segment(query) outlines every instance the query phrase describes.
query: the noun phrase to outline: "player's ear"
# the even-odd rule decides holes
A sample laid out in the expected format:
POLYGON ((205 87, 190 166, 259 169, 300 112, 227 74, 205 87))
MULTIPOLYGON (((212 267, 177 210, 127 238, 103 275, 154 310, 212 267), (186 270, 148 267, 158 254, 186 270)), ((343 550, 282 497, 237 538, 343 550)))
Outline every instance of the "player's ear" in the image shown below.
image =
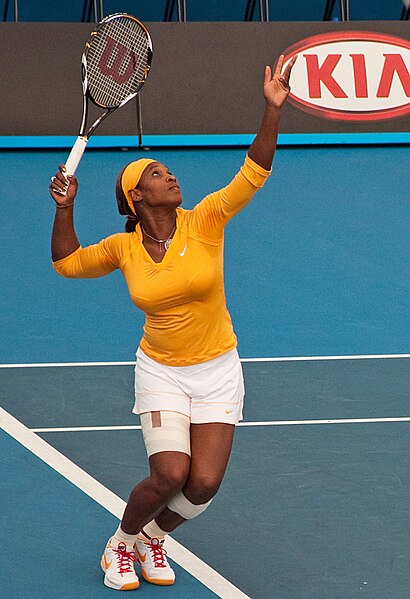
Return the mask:
POLYGON ((135 188, 131 190, 130 189, 129 193, 133 202, 138 202, 142 200, 142 196, 141 191, 137 188, 135 188))

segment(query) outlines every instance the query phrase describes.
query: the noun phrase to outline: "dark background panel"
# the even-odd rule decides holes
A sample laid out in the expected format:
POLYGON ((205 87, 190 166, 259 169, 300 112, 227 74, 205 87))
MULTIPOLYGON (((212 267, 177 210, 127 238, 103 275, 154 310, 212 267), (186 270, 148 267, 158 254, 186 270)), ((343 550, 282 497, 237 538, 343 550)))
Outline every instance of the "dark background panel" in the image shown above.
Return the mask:
MULTIPOLYGON (((2 109, 0 117, 0 135, 76 135, 80 124, 82 110, 81 57, 85 42, 93 28, 91 24, 73 23, 62 24, 24 23, 0 23, 0 69, 2 73, 2 109)), ((110 117, 99 129, 98 134, 132 135, 137 133, 136 112, 136 103, 132 102, 110 117)), ((98 111, 90 110, 90 118, 98 111)))
MULTIPOLYGON (((329 22, 259 23, 148 23, 154 46, 154 59, 151 73, 141 93, 143 113, 143 130, 145 134, 252 134, 257 132, 263 107, 262 84, 264 66, 274 61, 279 54, 301 39, 328 31, 363 29, 391 34, 408 39, 408 22, 376 21, 343 23, 329 22)), ((0 114, 0 135, 75 135, 79 126, 82 103, 80 65, 81 53, 93 25, 82 23, 0 23, 0 67, 2 74, 2 110, 0 114)), ((307 114, 288 103, 280 126, 282 133, 392 131, 409 131, 409 117, 366 123, 333 122, 307 114)), ((137 135, 136 103, 134 99, 103 123, 97 131, 98 135, 137 135)))
MULTIPOLYGON (((279 54, 302 39, 329 31, 364 30, 387 33, 408 39, 408 22, 360 23, 305 23, 253 23, 171 24, 159 23, 150 25, 155 51, 155 60, 150 78, 142 94, 145 134, 186 134, 257 133, 263 108, 262 84, 265 65, 274 63, 279 54)), ((359 123, 331 121, 307 114, 288 103, 282 115, 281 133, 302 133, 408 131, 410 122, 409 116, 385 121, 359 123)))

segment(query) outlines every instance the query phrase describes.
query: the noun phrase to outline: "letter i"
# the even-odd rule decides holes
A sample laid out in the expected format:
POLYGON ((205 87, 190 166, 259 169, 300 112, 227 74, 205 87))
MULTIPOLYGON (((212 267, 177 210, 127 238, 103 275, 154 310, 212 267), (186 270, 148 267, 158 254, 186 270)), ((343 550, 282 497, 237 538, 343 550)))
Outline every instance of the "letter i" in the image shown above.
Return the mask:
POLYGON ((365 57, 363 54, 350 54, 352 59, 355 88, 355 94, 357 98, 368 98, 368 90, 365 57))

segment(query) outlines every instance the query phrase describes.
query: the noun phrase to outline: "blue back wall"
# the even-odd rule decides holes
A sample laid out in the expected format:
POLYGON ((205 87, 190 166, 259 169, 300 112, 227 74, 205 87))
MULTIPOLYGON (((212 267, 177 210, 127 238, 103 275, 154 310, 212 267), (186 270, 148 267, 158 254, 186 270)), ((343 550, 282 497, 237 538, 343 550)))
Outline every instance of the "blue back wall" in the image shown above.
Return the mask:
MULTIPOLYGON (((23 0, 19 0, 19 21, 81 21, 84 4, 83 0, 72 0, 64 3, 53 0, 44 0, 40 3, 23 0)), ((246 5, 246 0, 209 0, 205 3, 201 0, 187 0, 187 18, 191 21, 243 21, 246 5)), ((310 0, 310 2, 281 2, 277 0, 269 0, 270 21, 322 21, 325 4, 325 0, 310 0)), ((398 20, 401 14, 402 4, 401 0, 353 0, 350 4, 351 20, 398 20)), ((105 0, 103 4, 105 15, 117 12, 128 12, 147 22, 163 20, 165 5, 165 0, 152 0, 143 2, 134 0, 105 0)), ((9 2, 8 20, 14 20, 14 11, 13 2, 9 2)), ((335 17, 339 15, 339 2, 336 2, 335 17)), ((0 4, 0 9, 3 13, 5 4, 4 0, 0 4)), ((258 11, 256 7, 255 19, 259 20, 258 11)))

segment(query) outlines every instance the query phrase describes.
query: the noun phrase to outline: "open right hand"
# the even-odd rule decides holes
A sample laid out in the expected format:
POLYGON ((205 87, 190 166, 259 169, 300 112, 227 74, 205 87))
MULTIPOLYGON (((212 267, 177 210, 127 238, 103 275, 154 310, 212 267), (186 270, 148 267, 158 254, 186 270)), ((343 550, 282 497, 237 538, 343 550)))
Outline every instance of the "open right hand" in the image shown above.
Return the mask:
POLYGON ((279 108, 284 104, 289 94, 290 90, 289 80, 293 66, 297 58, 297 55, 291 59, 283 71, 283 66, 285 57, 282 53, 279 58, 274 69, 269 66, 265 67, 264 90, 264 96, 267 104, 279 108))
POLYGON ((65 174, 65 165, 59 165, 59 170, 51 179, 49 187, 50 194, 56 204, 60 206, 73 205, 77 193, 78 185, 77 178, 73 175, 67 177, 65 174))

